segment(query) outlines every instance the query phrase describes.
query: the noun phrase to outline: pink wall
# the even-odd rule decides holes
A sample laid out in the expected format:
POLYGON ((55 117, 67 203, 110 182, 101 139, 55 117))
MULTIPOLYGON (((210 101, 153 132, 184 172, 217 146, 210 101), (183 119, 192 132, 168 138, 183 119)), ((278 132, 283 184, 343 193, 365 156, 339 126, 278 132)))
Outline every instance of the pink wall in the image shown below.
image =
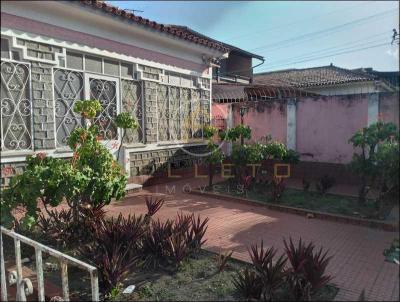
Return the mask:
MULTIPOLYGON (((287 131, 286 104, 281 104, 275 103, 270 106, 264 106, 260 105, 254 108, 250 108, 246 115, 244 117, 244 124, 250 126, 252 130, 252 140, 256 142, 261 140, 267 135, 271 135, 273 140, 280 141, 278 142, 286 143, 287 131)), ((241 120, 239 111, 240 105, 235 103, 234 108, 234 125, 240 124, 241 120)))
POLYGON ((349 138, 359 129, 367 125, 368 117, 368 95, 358 95, 353 97, 342 97, 338 96, 334 97, 321 97, 315 100, 309 98, 299 101, 297 109, 296 148, 299 153, 303 153, 302 160, 319 162, 342 163, 347 163, 351 160, 354 149, 348 142, 349 138))
POLYGON ((384 94, 380 96, 380 106, 379 104, 380 118, 385 122, 394 122, 397 126, 399 129, 399 94, 384 94))
MULTIPOLYGON (((322 96, 318 98, 302 98, 298 100, 296 116, 296 149, 301 155, 301 160, 306 161, 346 164, 351 161, 355 148, 347 142, 355 132, 363 127, 367 126, 368 120, 368 94, 363 95, 333 96, 322 96)), ((286 143, 287 129, 286 104, 281 109, 278 104, 272 107, 251 108, 244 118, 244 123, 252 128, 253 141, 256 141, 270 133, 273 139, 286 143)), ((399 127, 399 94, 380 94, 379 117, 386 122, 395 122, 399 127)), ((240 124, 239 104, 234 104, 233 119, 233 125, 240 124)), ((227 108, 227 104, 220 105, 218 110, 213 111, 213 117, 218 111, 222 117, 228 115, 221 108, 227 108)))

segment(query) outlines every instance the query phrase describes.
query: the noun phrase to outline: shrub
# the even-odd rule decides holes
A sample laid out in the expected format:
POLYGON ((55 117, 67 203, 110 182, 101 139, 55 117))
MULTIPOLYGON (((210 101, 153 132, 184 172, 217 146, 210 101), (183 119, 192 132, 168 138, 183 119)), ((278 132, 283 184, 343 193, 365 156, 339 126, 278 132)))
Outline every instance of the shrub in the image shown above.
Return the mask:
POLYGON ((208 125, 207 125, 203 127, 203 137, 206 139, 211 139, 218 131, 218 129, 212 126, 208 125))
POLYGON ((284 182, 284 178, 278 177, 274 177, 271 182, 272 189, 271 192, 271 197, 273 202, 278 202, 286 188, 286 184, 284 182))
POLYGON ((324 175, 324 176, 320 178, 316 184, 316 188, 319 193, 321 194, 325 194, 330 188, 334 186, 335 182, 335 178, 328 175, 324 175))
POLYGON ((145 201, 147 209, 147 213, 145 216, 146 223, 150 223, 149 222, 152 216, 154 216, 160 209, 163 205, 165 201, 165 199, 163 198, 159 198, 151 196, 150 197, 146 196, 145 199, 145 201))
MULTIPOLYGON (((352 143, 354 148, 359 148, 362 153, 356 152, 353 155, 352 161, 350 164, 350 168, 361 177, 361 182, 358 199, 361 204, 365 203, 367 192, 368 194, 368 188, 374 183, 375 179, 383 173, 385 169, 385 165, 380 165, 377 159, 376 150, 379 150, 378 146, 384 143, 388 142, 394 138, 398 140, 398 133, 397 126, 393 123, 386 123, 379 121, 359 130, 350 138, 349 143, 352 143)), ((398 156, 398 150, 397 152, 397 158, 398 156)))
POLYGON ((192 252, 193 253, 195 253, 199 251, 204 243, 206 242, 206 239, 202 240, 205 234, 208 227, 208 223, 209 219, 208 217, 203 220, 202 221, 199 214, 196 219, 195 214, 192 214, 191 219, 191 224, 188 231, 187 236, 188 245, 192 252))
POLYGON ((205 161, 208 165, 209 182, 209 186, 212 186, 213 182, 213 181, 215 166, 219 164, 223 161, 225 157, 219 146, 215 144, 210 140, 207 145, 208 156, 205 159, 205 161))
POLYGON ((171 220, 168 220, 163 223, 159 220, 155 221, 152 221, 149 228, 146 232, 143 241, 143 245, 142 252, 144 256, 145 264, 146 267, 151 267, 155 268, 158 267, 161 261, 166 260, 169 255, 169 239, 172 233, 173 223, 171 220))
POLYGON ((262 294, 263 286, 260 276, 254 271, 248 268, 241 271, 236 273, 236 276, 234 276, 232 281, 234 286, 239 293, 245 298, 251 300, 259 300, 262 294))
POLYGON ((288 280, 289 286, 296 301, 303 300, 309 300, 311 295, 317 292, 331 280, 331 276, 325 275, 326 268, 331 258, 327 256, 327 252, 323 253, 321 248, 318 252, 314 252, 315 246, 311 242, 307 245, 300 239, 296 248, 291 238, 288 244, 284 239, 285 251, 291 265, 291 267, 288 272, 288 280))
POLYGON ((7 225, 12 219, 11 211, 19 206, 26 209, 26 221, 33 217, 36 220, 41 210, 37 205, 38 199, 42 202, 48 214, 52 215, 47 206, 54 207, 65 201, 72 210, 73 218, 77 223, 80 219, 79 212, 83 205, 95 206, 109 204, 112 198, 118 200, 124 196, 127 179, 122 169, 114 159, 108 149, 98 141, 99 135, 98 127, 91 122, 101 107, 100 102, 93 100, 77 102, 74 108, 75 112, 90 120, 85 120, 85 127, 79 127, 73 130, 68 140, 68 145, 73 151, 73 159, 67 160, 47 157, 43 154, 37 154, 36 156, 27 158, 27 167, 22 174, 12 178, 10 187, 2 192, 1 200, 2 210, 1 222, 7 225))
POLYGON ((296 164, 299 163, 300 159, 300 154, 297 152, 293 150, 287 148, 286 153, 282 158, 282 161, 288 163, 296 164))
POLYGON ((261 281, 262 287, 261 295, 263 296, 264 300, 273 300, 275 296, 278 289, 284 284, 286 276, 285 266, 287 259, 282 255, 273 263, 273 259, 277 251, 272 247, 264 251, 263 243, 262 241, 259 249, 257 245, 252 245, 249 250, 249 254, 256 271, 261 281))
POLYGON ((120 214, 116 219, 104 220, 96 226, 93 236, 93 241, 89 244, 80 248, 78 252, 99 269, 100 277, 102 285, 107 293, 125 279, 128 273, 131 272, 132 268, 139 263, 138 246, 145 230, 144 225, 144 220, 142 216, 129 216, 125 218, 120 214))
POLYGON ((306 179, 307 178, 302 178, 302 184, 303 190, 304 192, 308 192, 309 189, 311 185, 311 182, 306 179))
POLYGON ((227 266, 228 261, 232 258, 233 251, 227 251, 224 253, 220 252, 219 254, 215 256, 218 273, 222 272, 227 266))

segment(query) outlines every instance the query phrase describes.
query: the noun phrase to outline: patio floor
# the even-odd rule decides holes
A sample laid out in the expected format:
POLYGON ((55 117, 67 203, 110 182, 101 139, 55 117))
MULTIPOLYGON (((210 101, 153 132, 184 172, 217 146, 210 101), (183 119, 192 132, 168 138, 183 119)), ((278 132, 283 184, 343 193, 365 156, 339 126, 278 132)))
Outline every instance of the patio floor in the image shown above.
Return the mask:
POLYGON ((274 246, 283 252, 283 244, 282 239, 291 237, 296 240, 301 237, 304 241, 312 241, 317 245, 329 249, 333 257, 328 268, 330 274, 335 278, 331 281, 341 288, 335 300, 342 301, 352 301, 357 300, 362 290, 365 289, 367 299, 375 301, 399 301, 399 266, 395 264, 384 261, 383 250, 389 247, 392 241, 399 234, 364 227, 314 219, 309 219, 301 216, 269 210, 263 207, 215 199, 185 193, 192 189, 197 189, 199 185, 203 185, 207 181, 196 179, 188 179, 166 184, 144 188, 140 193, 136 193, 117 203, 111 204, 108 208, 110 215, 146 213, 146 207, 143 198, 138 196, 150 193, 167 194, 167 200, 162 209, 156 214, 156 218, 164 219, 174 217, 176 213, 180 211, 199 214, 203 217, 210 217, 209 225, 206 235, 207 241, 204 248, 218 252, 222 249, 230 249, 234 251, 233 257, 247 261, 250 260, 246 249, 250 244, 257 243, 263 240, 265 246, 274 246))

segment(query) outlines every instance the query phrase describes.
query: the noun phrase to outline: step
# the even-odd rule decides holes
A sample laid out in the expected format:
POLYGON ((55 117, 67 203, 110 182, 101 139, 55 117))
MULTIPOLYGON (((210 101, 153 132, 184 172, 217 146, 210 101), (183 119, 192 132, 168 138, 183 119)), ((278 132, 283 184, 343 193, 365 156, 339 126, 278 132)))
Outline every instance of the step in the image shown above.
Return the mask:
POLYGON ((138 192, 141 191, 143 186, 139 184, 133 183, 128 183, 125 188, 125 190, 127 194, 132 193, 138 192))

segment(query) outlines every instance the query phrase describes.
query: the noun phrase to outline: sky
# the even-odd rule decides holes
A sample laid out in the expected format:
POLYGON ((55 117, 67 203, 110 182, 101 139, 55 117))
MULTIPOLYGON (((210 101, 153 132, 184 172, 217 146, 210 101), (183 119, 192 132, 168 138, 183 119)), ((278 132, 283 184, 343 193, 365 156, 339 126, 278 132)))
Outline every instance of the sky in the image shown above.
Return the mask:
MULTIPOLYGON (((220 41, 225 42, 264 57, 265 61, 261 66, 254 68, 255 72, 260 72, 294 68, 305 68, 332 64, 341 67, 350 69, 364 67, 369 67, 381 71, 399 71, 399 48, 397 44, 391 45, 394 27, 399 33, 399 1, 393 1, 106 1, 123 9, 142 10, 134 14, 160 23, 169 24, 185 25, 203 34, 220 41)), ((261 62, 253 59, 253 66, 261 62)))

